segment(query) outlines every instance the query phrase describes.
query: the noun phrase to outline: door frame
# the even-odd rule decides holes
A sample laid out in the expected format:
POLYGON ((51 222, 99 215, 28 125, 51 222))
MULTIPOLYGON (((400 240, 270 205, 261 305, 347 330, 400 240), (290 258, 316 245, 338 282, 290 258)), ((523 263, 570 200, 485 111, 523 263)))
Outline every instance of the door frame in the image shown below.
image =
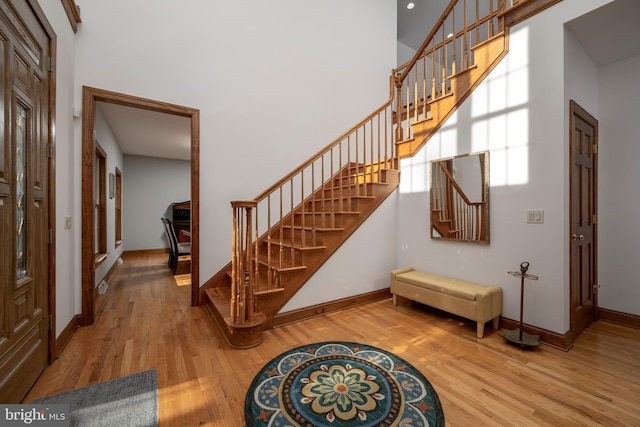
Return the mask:
POLYGON ((191 123, 191 224, 192 230, 191 245, 191 306, 200 305, 199 286, 199 196, 200 127, 199 110, 192 108, 86 86, 83 86, 82 99, 82 194, 81 210, 82 214, 82 317, 81 321, 83 326, 91 325, 95 320, 95 264, 93 227, 94 211, 92 204, 93 198, 94 150, 94 133, 96 102, 102 102, 110 103, 189 118, 191 123))
MULTIPOLYGON (((573 188, 572 184, 573 176, 573 166, 574 160, 573 156, 575 140, 574 139, 575 117, 578 116, 584 121, 594 127, 594 134, 593 143, 596 148, 593 152, 592 157, 592 190, 593 210, 596 220, 592 222, 592 251, 593 255, 591 260, 594 279, 592 286, 593 304, 593 322, 598 318, 598 294, 597 290, 598 268, 598 228, 597 213, 598 203, 597 199, 598 191, 598 163, 597 148, 599 143, 598 136, 598 120, 576 102, 570 99, 569 151, 570 149, 569 164, 569 236, 571 235, 573 224, 573 188)), ((570 334, 573 340, 577 337, 576 327, 575 308, 573 304, 574 299, 572 282, 573 278, 573 268, 574 246, 570 236, 569 245, 569 294, 570 316, 570 334)))

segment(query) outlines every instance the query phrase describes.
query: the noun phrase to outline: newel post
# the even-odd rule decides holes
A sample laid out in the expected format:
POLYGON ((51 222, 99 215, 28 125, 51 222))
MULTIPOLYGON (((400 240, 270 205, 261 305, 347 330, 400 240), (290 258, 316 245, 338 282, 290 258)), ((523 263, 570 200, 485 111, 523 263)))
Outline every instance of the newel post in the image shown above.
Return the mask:
MULTIPOLYGON (((498 33, 504 32, 505 28, 505 18, 503 14, 501 14, 498 18, 498 33)), ((500 12, 504 12, 507 8, 507 1, 505 0, 498 0, 498 11, 500 12)), ((514 0, 513 5, 515 5, 519 2, 515 1, 514 0)))
POLYGON ((252 322, 254 313, 254 293, 255 277, 253 253, 252 249, 253 243, 253 232, 255 211, 258 203, 254 201, 232 201, 233 215, 232 248, 232 268, 231 305, 230 309, 232 323, 252 322))
POLYGON ((403 105, 402 96, 402 86, 401 73, 397 73, 393 78, 396 89, 396 108, 395 106, 396 114, 396 132, 395 134, 396 138, 395 142, 397 143, 403 140, 402 117, 402 109, 403 105))

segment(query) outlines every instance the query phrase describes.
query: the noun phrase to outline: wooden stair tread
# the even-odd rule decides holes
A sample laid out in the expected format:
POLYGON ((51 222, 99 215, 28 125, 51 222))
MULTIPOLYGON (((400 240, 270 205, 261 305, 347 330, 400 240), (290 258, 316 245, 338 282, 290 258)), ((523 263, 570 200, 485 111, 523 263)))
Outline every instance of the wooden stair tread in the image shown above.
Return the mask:
MULTIPOLYGON (((307 267, 303 265, 298 266, 276 267, 277 261, 272 259, 271 263, 266 259, 266 255, 261 255, 258 261, 259 264, 269 267, 274 270, 280 273, 290 272, 301 271, 307 268, 307 267)), ((271 257, 274 258, 276 257, 271 257)))
POLYGON ((414 122, 413 125, 415 125, 429 122, 434 120, 435 119, 431 116, 427 117, 425 117, 414 122))
POLYGON ((411 143, 415 141, 415 138, 408 138, 410 139, 406 139, 399 141, 396 142, 396 145, 405 144, 411 143))
POLYGON ((316 211, 310 210, 305 210, 303 211, 297 211, 294 213, 299 214, 331 214, 347 214, 345 215, 354 214, 360 214, 360 211, 356 211, 334 210, 335 211, 327 210, 314 210, 316 211))
POLYGON ((284 288, 278 287, 279 288, 275 288, 264 290, 258 290, 254 292, 255 297, 256 296, 263 296, 275 294, 284 292, 285 290, 284 288))
POLYGON ((319 246, 303 246, 299 243, 295 242, 293 244, 290 242, 271 242, 271 245, 280 246, 287 248, 303 251, 307 251, 322 250, 326 249, 326 246, 323 245, 319 246))
MULTIPOLYGON (((385 182, 379 181, 365 181, 363 182, 354 182, 356 183, 350 182, 344 183, 341 185, 334 185, 336 184, 340 184, 339 182, 334 184, 333 186, 325 186, 324 189, 325 191, 336 190, 344 188, 350 188, 358 186, 364 186, 373 184, 384 185, 389 185, 385 182)), ((360 173, 362 174, 353 175, 349 177, 345 177, 347 180, 352 179, 357 179, 364 174, 368 175, 368 173, 360 173)), ((355 197, 356 195, 351 196, 355 197)))
MULTIPOLYGON (((346 199, 361 199, 370 200, 375 199, 375 196, 363 195, 352 195, 348 196, 343 196, 325 197, 318 199, 310 201, 313 202, 322 202, 324 201, 329 202, 342 201, 346 199)), ((325 189, 327 190, 331 190, 331 187, 327 188, 325 189)))
POLYGON ((252 329, 259 325, 261 325, 265 323, 267 319, 266 314, 259 312, 255 312, 254 316, 252 321, 237 322, 233 322, 229 321, 228 325, 236 329, 252 329))
POLYGON ((224 318, 226 323, 236 328, 252 328, 266 321, 266 315, 263 313, 254 313, 254 320, 251 322, 247 322, 237 323, 231 322, 230 307, 230 298, 231 300, 230 289, 227 287, 219 287, 211 289, 206 289, 205 292, 210 301, 214 306, 220 316, 224 318))
POLYGON ((304 230, 309 231, 332 232, 339 232, 344 230, 344 228, 342 227, 318 227, 306 226, 294 225, 293 227, 290 225, 284 225, 283 228, 285 229, 304 230))
MULTIPOLYGON (((435 98, 435 99, 428 101, 428 105, 434 104, 440 101, 450 97, 454 96, 454 92, 452 91, 450 91, 446 93, 445 94, 435 98)), ((418 121, 419 122, 414 122, 414 124, 420 122, 418 121)), ((429 117, 429 119, 432 119, 432 117, 429 117)))
POLYGON ((227 286, 223 286, 210 289, 206 289, 205 292, 209 300, 215 307, 220 315, 224 317, 230 317, 230 306, 229 302, 231 298, 230 290, 227 286))

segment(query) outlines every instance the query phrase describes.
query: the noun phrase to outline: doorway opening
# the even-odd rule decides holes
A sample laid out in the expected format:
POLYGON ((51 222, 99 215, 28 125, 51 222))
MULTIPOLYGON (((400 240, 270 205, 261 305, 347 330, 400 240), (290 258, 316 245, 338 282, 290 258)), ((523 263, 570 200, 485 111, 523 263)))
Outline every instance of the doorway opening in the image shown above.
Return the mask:
POLYGON ((189 118, 191 126, 191 306, 199 305, 199 148, 200 144, 199 129, 199 110, 191 108, 90 87, 83 86, 82 115, 82 234, 82 326, 91 325, 95 319, 95 288, 94 215, 93 201, 94 197, 94 135, 96 102, 109 103, 189 118))

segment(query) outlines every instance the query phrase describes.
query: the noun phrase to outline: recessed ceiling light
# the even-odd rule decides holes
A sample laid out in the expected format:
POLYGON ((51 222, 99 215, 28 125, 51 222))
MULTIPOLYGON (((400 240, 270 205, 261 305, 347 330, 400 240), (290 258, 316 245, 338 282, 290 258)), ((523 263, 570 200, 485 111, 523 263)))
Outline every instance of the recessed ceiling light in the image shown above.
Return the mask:
POLYGON ((412 9, 416 6, 415 5, 413 2, 409 2, 411 3, 408 3, 406 7, 408 7, 406 8, 410 10, 412 9))

